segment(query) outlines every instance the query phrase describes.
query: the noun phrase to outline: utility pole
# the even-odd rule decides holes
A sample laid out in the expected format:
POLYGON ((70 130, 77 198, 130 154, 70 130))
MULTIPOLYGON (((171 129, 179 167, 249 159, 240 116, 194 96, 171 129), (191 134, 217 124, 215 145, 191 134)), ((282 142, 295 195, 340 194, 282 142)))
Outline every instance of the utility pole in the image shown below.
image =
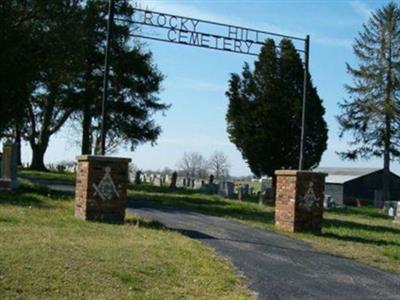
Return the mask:
POLYGON ((106 44, 105 55, 104 72, 103 85, 102 108, 101 134, 101 155, 105 155, 106 151, 106 107, 108 95, 108 91, 109 71, 110 55, 111 57, 110 51, 112 36, 112 30, 114 15, 114 0, 109 0, 108 16, 107 25, 107 31, 106 44))
POLYGON ((307 35, 305 41, 304 56, 305 54, 304 63, 304 72, 303 93, 302 105, 301 136, 300 147, 299 166, 299 170, 303 170, 304 160, 304 156, 305 132, 305 123, 306 111, 307 89, 308 74, 309 64, 309 53, 310 37, 311 36, 307 35))

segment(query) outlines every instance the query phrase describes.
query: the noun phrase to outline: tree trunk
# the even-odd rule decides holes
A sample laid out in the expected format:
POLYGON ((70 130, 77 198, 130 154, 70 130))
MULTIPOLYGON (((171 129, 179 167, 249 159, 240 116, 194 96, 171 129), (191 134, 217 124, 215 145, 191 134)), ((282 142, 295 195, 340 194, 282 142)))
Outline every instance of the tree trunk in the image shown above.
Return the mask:
POLYGON ((98 133, 96 136, 96 138, 94 148, 94 154, 96 155, 100 155, 101 153, 101 139, 98 133))
POLYGON ((392 42, 390 37, 389 40, 389 45, 388 49, 389 51, 387 63, 388 63, 387 76, 386 92, 385 111, 385 118, 384 153, 384 164, 383 173, 382 194, 384 202, 390 200, 390 157, 391 135, 391 128, 392 114, 394 110, 394 106, 392 100, 393 91, 392 72, 393 65, 392 64, 392 42), (389 107, 391 108, 389 112, 389 107))
POLYGON ((382 190, 382 200, 385 201, 389 201, 390 199, 390 158, 388 153, 385 152, 390 152, 385 149, 384 160, 383 176, 382 181, 383 179, 382 190))
POLYGON ((81 152, 82 155, 88 154, 92 154, 92 149, 91 128, 91 122, 92 120, 90 112, 90 107, 89 103, 85 103, 84 109, 83 112, 82 131, 81 152))
POLYGON ((47 145, 43 145, 38 144, 34 145, 31 145, 32 151, 32 158, 30 166, 30 169, 34 170, 43 171, 47 171, 47 168, 45 167, 44 160, 44 156, 47 149, 47 145))
POLYGON ((384 160, 382 184, 382 201, 386 201, 390 200, 390 131, 391 129, 389 116, 386 116, 386 128, 384 144, 384 160))
POLYGON ((21 129, 19 125, 20 124, 16 124, 15 129, 15 133, 14 142, 16 146, 16 158, 17 166, 22 166, 21 153, 21 129))

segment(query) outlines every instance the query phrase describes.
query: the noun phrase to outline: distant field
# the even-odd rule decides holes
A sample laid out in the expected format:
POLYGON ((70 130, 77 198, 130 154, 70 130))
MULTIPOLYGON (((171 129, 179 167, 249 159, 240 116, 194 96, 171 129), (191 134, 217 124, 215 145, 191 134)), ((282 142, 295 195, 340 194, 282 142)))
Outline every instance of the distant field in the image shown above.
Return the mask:
POLYGON ((0 192, 0 299, 187 299, 251 299, 251 294, 245 287, 241 278, 235 273, 231 264, 200 243, 185 237, 178 233, 165 229, 157 223, 149 223, 129 215, 126 225, 115 225, 82 221, 74 217, 72 196, 52 193, 49 197, 47 191, 24 183, 22 189, 13 193, 0 192))
MULTIPOLYGON (((336 210, 325 212, 324 217, 324 227, 320 236, 309 234, 295 234, 283 233, 298 239, 304 240, 312 244, 315 248, 351 258, 391 271, 400 272, 400 225, 394 225, 390 219, 378 209, 370 207, 352 207, 345 211, 336 210)), ((189 190, 180 190, 172 191, 166 188, 142 185, 132 187, 129 193, 132 198, 146 199, 168 205, 186 208, 208 214, 238 220, 242 222, 269 230, 277 231, 274 225, 274 207, 245 202, 240 202, 236 200, 226 200, 219 196, 202 194, 189 190)))

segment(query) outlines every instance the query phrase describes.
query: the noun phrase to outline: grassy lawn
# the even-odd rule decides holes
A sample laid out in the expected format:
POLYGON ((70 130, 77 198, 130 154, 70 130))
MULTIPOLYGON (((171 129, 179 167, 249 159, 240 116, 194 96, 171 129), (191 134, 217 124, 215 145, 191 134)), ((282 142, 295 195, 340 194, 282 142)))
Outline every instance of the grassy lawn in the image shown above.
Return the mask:
POLYGON ((22 169, 18 171, 18 174, 24 176, 34 178, 38 180, 49 181, 55 181, 59 183, 71 184, 75 184, 75 173, 65 172, 47 172, 35 171, 26 169, 22 169))
POLYGON ((130 215, 125 225, 116 225, 83 221, 75 218, 73 214, 73 199, 70 195, 55 194, 49 195, 47 191, 24 183, 22 189, 13 193, 0 192, 0 299, 165 299, 250 299, 252 294, 245 288, 243 281, 234 271, 232 265, 198 242, 166 229, 158 224, 146 222, 130 215))
MULTIPOLYGON (((315 248, 361 261, 391 271, 400 272, 400 226, 395 224, 378 209, 366 207, 358 208, 353 206, 345 211, 340 210, 324 212, 324 226, 321 235, 317 236, 310 234, 294 234, 284 233, 296 238, 304 240, 312 244, 315 248)), ((269 230, 278 231, 274 226, 274 207, 268 206, 260 206, 256 203, 246 202, 240 202, 236 200, 226 200, 216 195, 201 194, 188 190, 180 190, 172 191, 166 188, 142 185, 133 187, 130 191, 130 196, 135 198, 152 200, 167 205, 182 207, 204 213, 238 220, 242 222, 269 230)))

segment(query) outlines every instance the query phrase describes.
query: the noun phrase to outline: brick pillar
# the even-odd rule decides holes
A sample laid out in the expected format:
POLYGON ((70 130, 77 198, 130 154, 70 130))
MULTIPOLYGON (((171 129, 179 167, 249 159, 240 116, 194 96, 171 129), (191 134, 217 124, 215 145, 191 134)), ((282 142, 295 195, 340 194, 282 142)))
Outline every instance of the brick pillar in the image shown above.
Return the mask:
POLYGON ((87 220, 111 222, 123 222, 125 217, 125 213, 127 193, 127 189, 129 181, 129 174, 128 167, 131 160, 127 158, 122 158, 102 156, 87 155, 77 156, 78 163, 76 176, 75 199, 75 216, 82 219, 87 220))
POLYGON ((277 181, 276 188, 275 225, 280 228, 292 232, 311 231, 315 233, 320 233, 321 231, 323 216, 323 205, 326 174, 307 171, 285 170, 277 170, 275 173, 277 181))

